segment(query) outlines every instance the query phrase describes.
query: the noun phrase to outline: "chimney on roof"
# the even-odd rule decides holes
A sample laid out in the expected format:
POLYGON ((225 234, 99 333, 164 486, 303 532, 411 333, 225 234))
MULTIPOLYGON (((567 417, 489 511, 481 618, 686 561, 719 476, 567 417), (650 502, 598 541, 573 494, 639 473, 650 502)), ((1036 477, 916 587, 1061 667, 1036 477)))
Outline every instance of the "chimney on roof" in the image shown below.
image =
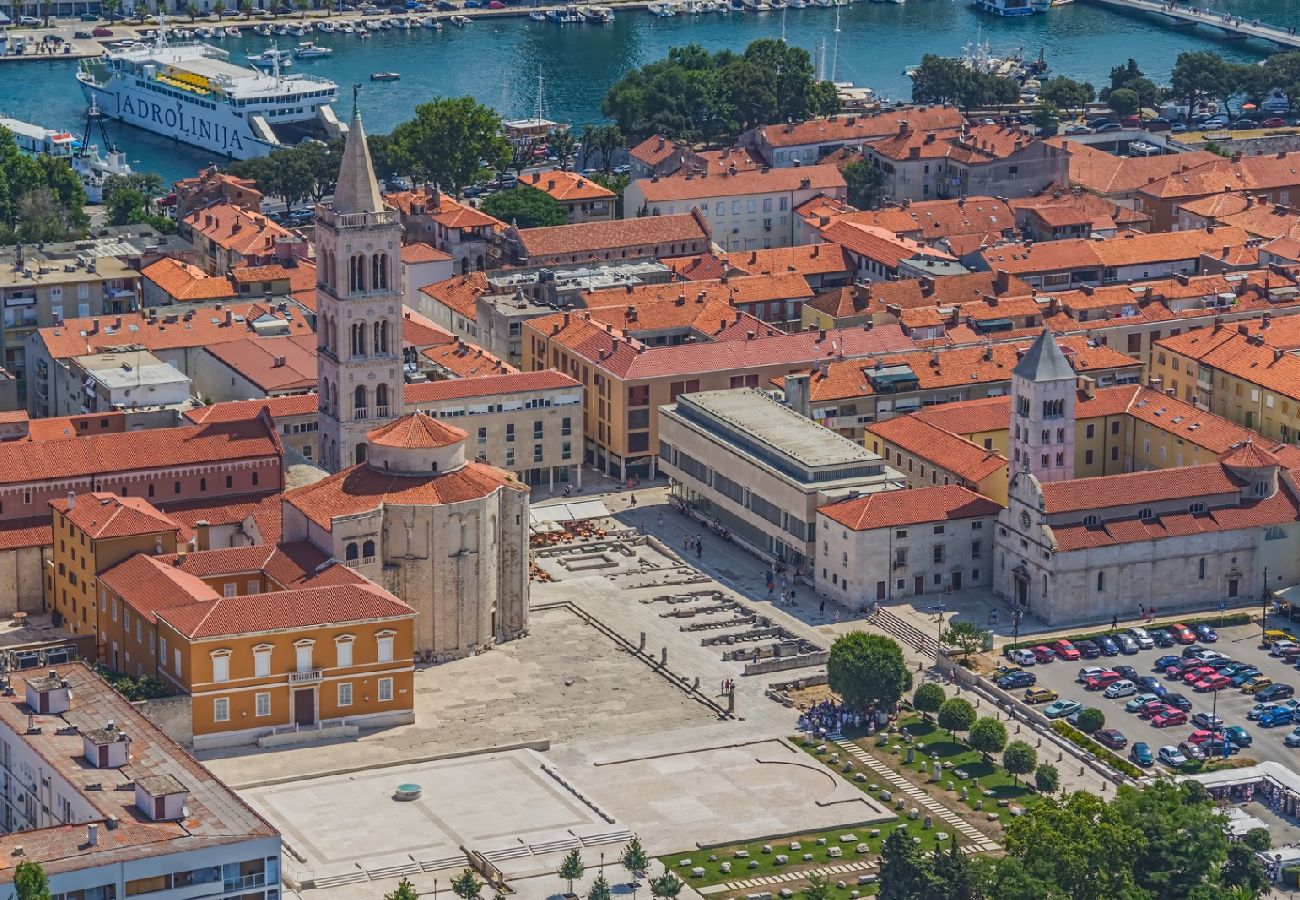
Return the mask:
POLYGON ((909 147, 909 158, 915 159, 920 157, 921 148, 917 146, 909 147))
POLYGON ((991 342, 986 342, 983 351, 983 359, 990 362, 993 358, 993 347, 991 342))
POLYGON ((1284 349, 1278 348, 1274 348, 1273 355, 1275 363, 1281 360, 1285 353, 1284 349))
POLYGON ((924 140, 924 144, 930 144, 935 142, 936 136, 935 132, 931 131, 926 133, 924 140))
POLYGON ((227 326, 233 325, 233 310, 225 310, 225 320, 224 324, 227 326))
POLYGON ((898 133, 901 135, 907 135, 910 131, 910 123, 905 119, 899 120, 899 129, 898 133))
POLYGON ((1005 270, 997 270, 994 275, 993 286, 995 293, 1000 295, 1009 292, 1010 288, 1010 274, 1005 270))
POLYGON ((87 847, 93 847, 97 846, 98 840, 98 824, 93 822, 87 824, 87 847))
POLYGON ((1238 323, 1237 330, 1239 335, 1249 337, 1250 333, 1249 326, 1245 323, 1238 323))

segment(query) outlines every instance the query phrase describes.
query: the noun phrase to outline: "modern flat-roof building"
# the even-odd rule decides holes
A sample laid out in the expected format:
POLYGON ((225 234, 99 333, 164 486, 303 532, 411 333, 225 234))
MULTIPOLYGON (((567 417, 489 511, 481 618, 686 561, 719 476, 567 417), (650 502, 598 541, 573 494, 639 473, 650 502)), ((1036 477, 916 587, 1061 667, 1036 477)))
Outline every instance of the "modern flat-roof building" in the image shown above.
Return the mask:
POLYGON ((144 895, 212 898, 222 900, 274 900, 280 896, 280 837, 277 831, 200 763, 174 743, 84 663, 72 663, 13 679, 14 696, 0 700, 0 740, 5 748, 1 851, 8 862, 0 872, 0 889, 9 895, 18 862, 37 862, 48 876, 51 895, 69 900, 103 900, 144 895))
POLYGON ((779 560, 795 569, 808 568, 815 557, 817 509, 823 505, 866 494, 905 487, 905 475, 886 466, 880 456, 802 416, 759 390, 741 389, 678 395, 676 402, 660 407, 659 465, 670 476, 672 494, 689 505, 697 516, 727 528, 735 539, 766 559, 779 560))

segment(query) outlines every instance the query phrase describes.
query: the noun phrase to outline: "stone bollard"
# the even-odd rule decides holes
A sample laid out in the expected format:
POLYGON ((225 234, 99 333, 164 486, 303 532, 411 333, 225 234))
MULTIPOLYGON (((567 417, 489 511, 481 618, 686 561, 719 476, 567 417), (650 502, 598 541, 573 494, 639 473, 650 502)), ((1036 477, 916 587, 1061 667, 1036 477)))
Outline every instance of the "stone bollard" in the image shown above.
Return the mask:
POLYGON ((643 630, 640 634, 639 646, 637 650, 638 654, 645 652, 645 648, 647 637, 646 633, 643 630))
POLYGON ((1058 751, 1058 762, 1062 762, 1063 760, 1063 751, 1058 751))
POLYGON ((914 746, 909 745, 906 749, 906 763, 910 764, 914 762, 915 758, 915 750, 914 746))
POLYGON ((924 817, 923 826, 924 830, 929 830, 933 828, 932 817, 928 814, 924 817))
POLYGON ((662 667, 666 667, 668 655, 668 649, 666 646, 661 649, 660 666, 662 667))
POLYGON ((969 788, 963 786, 960 793, 961 799, 964 802, 968 802, 970 794, 969 792, 969 788))
POLYGON ((1037 740, 1036 747, 1041 749, 1042 745, 1042 739, 1040 736, 1037 740))
POLYGON ((1081 777, 1084 776, 1085 772, 1085 767, 1084 765, 1080 765, 1079 774, 1081 777))
POLYGON ((928 774, 929 770, 928 762, 926 760, 922 760, 919 765, 919 769, 920 773, 924 774, 928 774))

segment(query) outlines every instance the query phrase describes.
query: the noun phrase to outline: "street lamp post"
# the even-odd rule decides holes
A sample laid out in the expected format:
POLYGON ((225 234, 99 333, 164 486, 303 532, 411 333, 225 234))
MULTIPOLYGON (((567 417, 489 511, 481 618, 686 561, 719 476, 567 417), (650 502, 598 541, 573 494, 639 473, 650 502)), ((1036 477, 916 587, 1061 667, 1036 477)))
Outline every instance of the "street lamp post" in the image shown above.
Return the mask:
POLYGON ((1013 647, 1018 643, 1018 631, 1022 615, 1023 608, 1018 601, 1013 610, 1013 647))
MULTIPOLYGON (((942 659, 942 644, 943 622, 944 615, 946 611, 946 604, 941 602, 936 607, 938 614, 938 627, 936 639, 936 664, 942 659)), ((954 612, 954 618, 957 613, 954 612)))
POLYGON ((1267 621, 1269 593, 1268 586, 1268 569, 1265 565, 1263 572, 1263 587, 1261 591, 1261 643, 1265 645, 1266 641, 1267 621))

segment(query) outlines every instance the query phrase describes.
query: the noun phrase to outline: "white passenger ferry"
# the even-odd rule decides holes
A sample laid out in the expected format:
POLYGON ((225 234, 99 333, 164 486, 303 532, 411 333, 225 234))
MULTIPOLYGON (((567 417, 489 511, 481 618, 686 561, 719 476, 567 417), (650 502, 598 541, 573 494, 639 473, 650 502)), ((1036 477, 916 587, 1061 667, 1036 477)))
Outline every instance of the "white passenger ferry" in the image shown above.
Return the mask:
POLYGON ((277 131, 296 138, 317 133, 336 137, 338 124, 329 105, 337 96, 337 85, 328 79, 303 74, 288 75, 277 70, 265 73, 231 63, 225 51, 200 42, 168 43, 165 27, 160 27, 153 43, 109 52, 104 58, 85 60, 76 75, 89 102, 97 103, 108 116, 155 133, 239 160, 262 155, 284 144, 277 131))

